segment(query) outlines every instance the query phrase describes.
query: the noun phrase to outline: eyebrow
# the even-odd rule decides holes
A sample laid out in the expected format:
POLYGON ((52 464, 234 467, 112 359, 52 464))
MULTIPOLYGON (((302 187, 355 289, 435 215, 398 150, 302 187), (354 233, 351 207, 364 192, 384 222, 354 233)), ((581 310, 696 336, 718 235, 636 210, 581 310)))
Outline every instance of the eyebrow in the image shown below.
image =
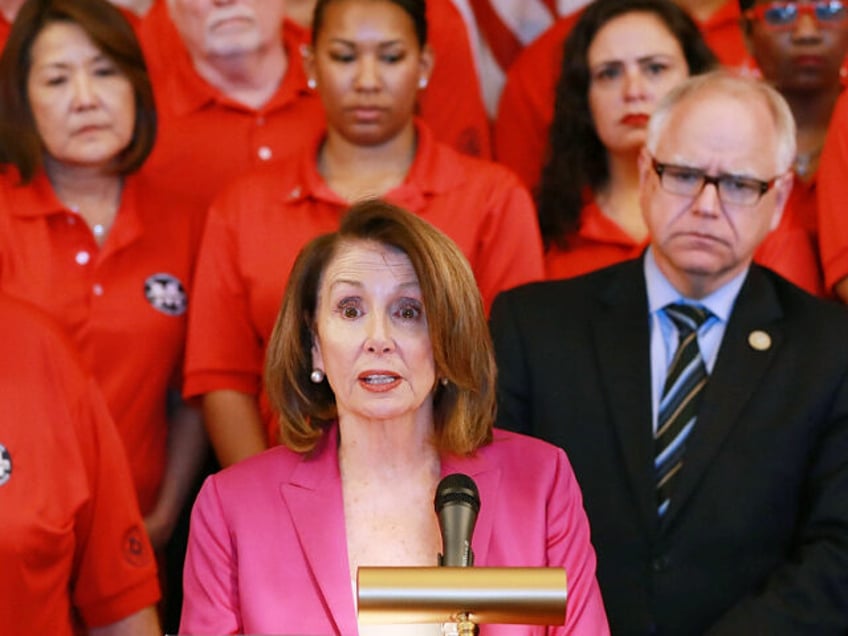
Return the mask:
MULTIPOLYGON (((675 57, 673 55, 665 53, 655 53, 637 58, 636 61, 638 64, 658 60, 672 61, 675 57)), ((601 68, 605 66, 620 64, 624 63, 621 58, 616 58, 601 62, 600 62, 591 68, 601 68)))
MULTIPOLYGON (((341 37, 334 37, 330 39, 330 44, 335 43, 351 47, 355 47, 361 44, 357 41, 348 39, 341 37)), ((387 48, 392 46, 401 45, 404 43, 402 39, 395 39, 378 42, 378 47, 387 48)))
MULTIPOLYGON (((40 68, 71 68, 76 65, 62 60, 56 60, 54 61, 48 60, 39 64, 33 64, 32 69, 40 68)), ((94 64, 106 61, 115 64, 114 59, 101 52, 96 55, 84 61, 84 64, 94 64)))
MULTIPOLYGON (((360 281, 346 278, 338 278, 329 283, 329 289, 331 290, 340 285, 347 285, 358 288, 363 288, 364 284, 360 281)), ((406 289, 411 288, 420 289, 420 283, 413 280, 402 282, 396 287, 400 289, 406 289)))

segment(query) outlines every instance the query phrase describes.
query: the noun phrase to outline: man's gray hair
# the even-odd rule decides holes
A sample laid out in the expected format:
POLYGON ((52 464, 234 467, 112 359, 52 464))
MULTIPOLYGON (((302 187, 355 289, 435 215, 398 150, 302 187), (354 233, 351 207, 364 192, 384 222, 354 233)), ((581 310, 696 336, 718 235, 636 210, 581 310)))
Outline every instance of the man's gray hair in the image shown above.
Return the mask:
POLYGON ((723 70, 719 70, 691 77, 675 87, 661 100, 650 119, 647 131, 646 147, 651 154, 655 153, 660 136, 664 131, 670 115, 679 104, 702 93, 717 92, 743 99, 758 99, 765 103, 772 115, 777 139, 776 161, 779 175, 785 173, 792 167, 796 153, 796 125, 791 111, 785 99, 773 88, 764 82, 750 77, 746 77, 723 70))

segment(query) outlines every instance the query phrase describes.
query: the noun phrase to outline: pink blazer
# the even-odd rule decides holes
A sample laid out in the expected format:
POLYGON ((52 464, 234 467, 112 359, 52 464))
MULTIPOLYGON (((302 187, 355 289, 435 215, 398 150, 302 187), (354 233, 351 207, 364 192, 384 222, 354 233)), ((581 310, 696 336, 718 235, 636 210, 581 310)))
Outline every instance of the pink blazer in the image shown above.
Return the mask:
MULTIPOLYGON (((185 570, 181 633, 197 635, 247 633, 317 635, 335 634, 354 635, 358 632, 345 537, 342 494, 336 443, 336 429, 332 429, 308 459, 279 446, 207 478, 193 510, 185 570)), ((469 474, 479 486, 481 506, 472 542, 476 566, 564 566, 569 580, 566 627, 481 626, 481 635, 569 634, 595 636, 609 633, 595 573, 596 562, 580 491, 564 451, 541 441, 496 429, 494 442, 470 457, 443 456, 442 475, 458 472, 469 474)))

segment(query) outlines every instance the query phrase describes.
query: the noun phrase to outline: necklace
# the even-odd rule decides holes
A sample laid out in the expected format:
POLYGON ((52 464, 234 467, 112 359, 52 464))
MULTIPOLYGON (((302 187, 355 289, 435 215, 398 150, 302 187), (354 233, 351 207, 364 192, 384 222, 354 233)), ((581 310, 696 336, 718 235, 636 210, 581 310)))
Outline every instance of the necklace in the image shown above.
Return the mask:
MULTIPOLYGON (((107 222, 97 222, 90 226, 91 231, 95 239, 99 244, 103 239, 107 233, 111 225, 111 221, 107 222)), ((84 215, 81 214, 79 206, 75 204, 72 204, 67 207, 74 213, 84 218, 84 215)))

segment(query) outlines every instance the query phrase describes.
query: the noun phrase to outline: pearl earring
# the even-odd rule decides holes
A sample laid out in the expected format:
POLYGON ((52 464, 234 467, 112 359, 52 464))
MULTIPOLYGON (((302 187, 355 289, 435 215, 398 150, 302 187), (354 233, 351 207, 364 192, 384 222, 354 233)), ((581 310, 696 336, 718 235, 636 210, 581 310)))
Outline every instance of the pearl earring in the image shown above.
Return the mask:
POLYGON ((307 81, 307 85, 309 89, 314 90, 316 89, 317 85, 317 83, 315 79, 310 77, 307 81))
POLYGON ((440 382, 442 386, 447 386, 449 383, 449 379, 446 377, 442 377, 444 378, 441 378, 440 382))
POLYGON ((418 85, 419 89, 424 89, 427 87, 428 83, 428 78, 422 76, 419 80, 418 85))
POLYGON ((320 384, 324 380, 325 376, 324 372, 321 370, 316 368, 311 372, 310 377, 311 382, 316 384, 320 384))

